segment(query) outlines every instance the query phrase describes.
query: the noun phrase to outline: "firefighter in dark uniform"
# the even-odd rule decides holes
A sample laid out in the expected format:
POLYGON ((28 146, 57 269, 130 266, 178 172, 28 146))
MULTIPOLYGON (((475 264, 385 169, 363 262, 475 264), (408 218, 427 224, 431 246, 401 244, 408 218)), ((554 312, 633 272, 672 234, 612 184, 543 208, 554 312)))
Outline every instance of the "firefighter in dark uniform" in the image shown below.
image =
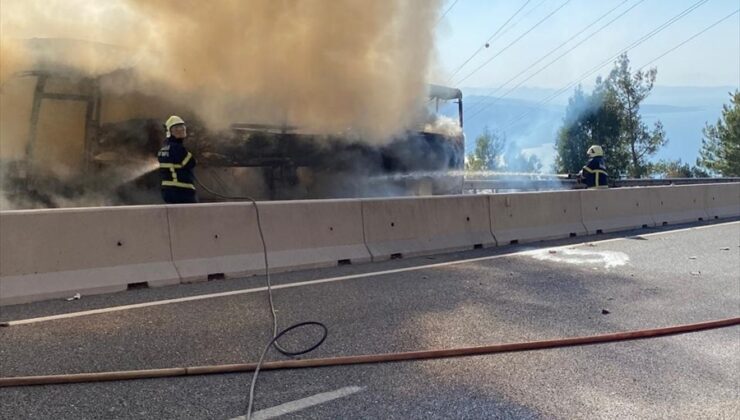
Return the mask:
POLYGON ((196 164, 195 157, 183 146, 183 141, 187 136, 187 131, 184 120, 177 116, 170 116, 165 123, 167 137, 164 146, 158 151, 159 169, 161 180, 161 191, 163 200, 168 204, 183 203, 197 203, 198 201, 194 184, 193 170, 196 164))
POLYGON ((578 181, 585 184, 588 189, 599 189, 608 188, 608 175, 604 157, 604 153, 602 147, 598 145, 593 145, 588 149, 587 153, 589 160, 583 168, 578 174, 578 181))

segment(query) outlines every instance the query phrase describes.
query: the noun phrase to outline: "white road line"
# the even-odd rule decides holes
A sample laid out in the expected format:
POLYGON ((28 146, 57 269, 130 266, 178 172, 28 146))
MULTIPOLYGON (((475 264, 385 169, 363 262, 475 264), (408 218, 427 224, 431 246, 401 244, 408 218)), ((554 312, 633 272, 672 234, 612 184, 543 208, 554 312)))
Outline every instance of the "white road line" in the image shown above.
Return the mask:
MULTIPOLYGON (((267 290, 265 286, 253 288, 237 290, 155 301, 75 312, 5 322, 4 325, 9 326, 28 324, 92 315, 128 310, 156 306, 247 294, 262 292, 267 290)), ((431 264, 387 270, 334 277, 276 285, 272 286, 273 290, 310 286, 319 284, 374 277, 392 274, 437 268, 447 266, 459 265, 529 254, 533 251, 530 249, 511 253, 431 264)), ((679 232, 704 229, 713 227, 740 224, 739 222, 733 222, 693 227, 653 233, 637 234, 635 236, 647 237, 679 232)), ((551 247, 543 246, 542 248, 557 250, 592 244, 605 243, 626 240, 628 238, 613 238, 594 241, 585 241, 580 243, 551 247)))
MULTIPOLYGON (((253 413, 252 418, 256 420, 267 420, 287 414, 292 413, 314 406, 340 398, 365 390, 365 387, 349 386, 334 391, 322 393, 301 399, 258 411, 253 413)), ((247 416, 240 416, 230 420, 245 420, 247 416)))

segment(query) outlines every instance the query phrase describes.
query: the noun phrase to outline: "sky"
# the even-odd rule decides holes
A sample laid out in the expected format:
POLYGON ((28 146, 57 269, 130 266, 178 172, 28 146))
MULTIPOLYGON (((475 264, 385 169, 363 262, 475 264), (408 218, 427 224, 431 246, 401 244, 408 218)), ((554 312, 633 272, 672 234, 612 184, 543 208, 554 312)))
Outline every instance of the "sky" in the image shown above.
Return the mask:
MULTIPOLYGON (((610 10, 617 7, 614 11, 536 66, 537 70, 624 11, 639 2, 633 9, 527 82, 522 86, 558 89, 580 78, 587 70, 617 54, 621 50, 681 12, 695 4, 697 0, 572 0, 521 39, 499 54, 501 50, 568 0, 531 0, 490 43, 454 76, 449 77, 528 0, 445 0, 441 14, 453 6, 437 25, 437 65, 431 78, 434 82, 463 88, 480 87, 497 87, 529 67, 534 62, 610 10), (477 67, 497 54, 490 63, 473 73, 477 67)), ((659 69, 656 85, 673 86, 740 86, 740 12, 650 65, 659 69)), ((658 34, 628 52, 633 68, 639 68, 703 29, 740 8, 740 0, 709 0, 658 34)), ((584 87, 592 85, 597 74, 607 74, 610 64, 583 80, 584 87)), ((531 73, 526 73, 506 87, 513 86, 531 73)))

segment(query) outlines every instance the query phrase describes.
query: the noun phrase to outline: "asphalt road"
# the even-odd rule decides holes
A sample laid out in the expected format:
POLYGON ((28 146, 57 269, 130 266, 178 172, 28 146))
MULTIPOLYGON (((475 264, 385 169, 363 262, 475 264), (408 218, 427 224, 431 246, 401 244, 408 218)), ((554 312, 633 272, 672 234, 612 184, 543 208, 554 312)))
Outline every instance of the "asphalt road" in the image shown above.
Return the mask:
MULTIPOLYGON (((323 321, 330 329, 326 342, 306 358, 445 348, 579 336, 658 327, 740 316, 740 222, 735 222, 632 232, 560 241, 273 275, 275 285, 294 284, 309 280, 413 267, 409 270, 276 290, 274 295, 281 327, 305 320, 323 321), (444 261, 458 263, 424 268, 444 261), (470 262, 461 260, 490 257, 470 262)), ((256 398, 256 411, 276 407, 289 412, 280 418, 568 418, 733 418, 740 410, 740 327, 629 342, 450 359, 260 373, 256 398)), ((264 291, 183 302, 0 328, 0 376, 36 375, 254 362, 271 335, 271 320, 264 291)), ((251 373, 87 384, 0 388, 0 418, 111 419, 229 419, 244 415, 251 373)), ((0 308, 0 319, 6 321, 262 286, 265 278, 257 277, 143 290, 0 308)), ((309 331, 288 338, 286 346, 311 340, 309 331)), ((285 358, 271 351, 271 361, 285 358)), ((262 411, 263 419, 275 411, 262 411)))

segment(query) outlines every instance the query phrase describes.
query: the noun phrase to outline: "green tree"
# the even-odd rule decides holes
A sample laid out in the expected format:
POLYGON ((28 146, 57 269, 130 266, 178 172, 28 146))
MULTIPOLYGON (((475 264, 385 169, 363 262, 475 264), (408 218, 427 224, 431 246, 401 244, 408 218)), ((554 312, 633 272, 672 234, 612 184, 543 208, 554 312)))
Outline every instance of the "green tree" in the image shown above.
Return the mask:
POLYGON ((625 148, 621 142, 621 126, 622 122, 620 106, 613 91, 608 83, 599 78, 596 82, 596 86, 592 94, 584 93, 582 87, 578 86, 569 100, 562 126, 558 132, 555 145, 557 153, 555 165, 557 173, 576 173, 581 169, 587 160, 586 151, 591 145, 598 144, 604 148, 610 173, 617 176, 626 173, 629 160, 625 148))
POLYGON ((688 163, 683 163, 681 159, 677 160, 661 160, 656 163, 650 165, 650 171, 655 174, 659 175, 664 178, 695 178, 706 177, 710 174, 696 166, 692 166, 688 163))
POLYGON ((556 139, 556 169, 560 172, 574 173, 581 169, 586 159, 586 151, 590 145, 596 144, 601 145, 605 152, 605 156, 610 175, 617 178, 626 175, 641 177, 649 174, 651 166, 647 160, 668 142, 661 122, 657 121, 651 130, 643 121, 640 112, 640 105, 652 90, 657 73, 655 68, 645 71, 631 72, 628 56, 624 54, 620 56, 606 79, 597 78, 595 87, 591 94, 584 93, 580 85, 575 91, 569 102, 563 122, 556 139))
POLYGON ((474 152, 468 155, 466 162, 466 169, 473 171, 496 170, 501 168, 502 162, 502 153, 505 147, 506 142, 505 138, 492 132, 486 127, 483 133, 476 138, 476 144, 474 152))
POLYGON ((580 85, 575 90, 573 96, 569 99, 568 104, 563 122, 563 126, 559 129, 555 145, 557 153, 555 164, 557 172, 566 173, 576 173, 583 166, 585 153, 591 142, 590 129, 590 118, 592 102, 591 96, 585 93, 580 85))
POLYGON ((621 109, 621 122, 622 144, 629 150, 630 162, 628 170, 630 176, 637 178, 645 176, 649 174, 648 158, 656 153, 668 141, 661 121, 656 121, 651 131, 642 120, 640 113, 640 105, 652 90, 657 74, 657 69, 653 68, 646 71, 639 70, 634 73, 630 70, 629 59, 626 54, 622 54, 618 59, 606 82, 614 93, 621 109))
POLYGON ((542 173, 542 162, 536 155, 523 153, 516 143, 510 143, 504 155, 504 166, 507 172, 536 173, 542 173))
POLYGON ((703 131, 703 138, 697 165, 710 171, 725 176, 740 176, 740 90, 736 90, 731 96, 731 105, 723 105, 722 115, 714 126, 707 123, 703 131))

